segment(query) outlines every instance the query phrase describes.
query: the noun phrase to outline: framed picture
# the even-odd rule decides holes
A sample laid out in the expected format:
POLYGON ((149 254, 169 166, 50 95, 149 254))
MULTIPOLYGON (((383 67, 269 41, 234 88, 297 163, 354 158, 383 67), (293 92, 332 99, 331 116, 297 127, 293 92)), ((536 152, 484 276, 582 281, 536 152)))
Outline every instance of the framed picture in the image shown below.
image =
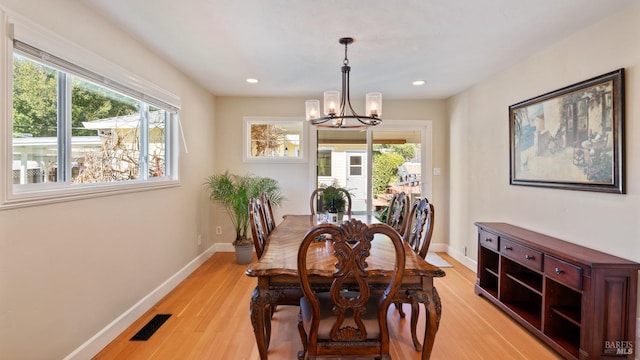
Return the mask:
POLYGON ((303 118, 275 117, 243 117, 243 129, 244 133, 243 140, 243 162, 292 163, 307 162, 306 145, 307 122, 303 118))
POLYGON ((624 68, 509 106, 510 127, 510 184, 515 185, 536 186, 565 189, 619 193, 624 193, 624 68))

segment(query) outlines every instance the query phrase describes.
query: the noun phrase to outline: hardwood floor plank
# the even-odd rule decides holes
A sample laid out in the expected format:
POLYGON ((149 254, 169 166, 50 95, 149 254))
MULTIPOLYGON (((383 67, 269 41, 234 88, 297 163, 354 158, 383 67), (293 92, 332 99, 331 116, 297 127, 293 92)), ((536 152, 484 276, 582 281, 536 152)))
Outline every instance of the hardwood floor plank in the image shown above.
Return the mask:
MULTIPOLYGON (((99 360, 122 359, 144 360, 203 359, 239 359, 254 360, 259 358, 249 315, 249 299, 256 284, 254 278, 245 276, 246 265, 237 265, 234 253, 216 253, 164 298, 93 358, 99 360), (147 341, 128 341, 131 337, 157 313, 172 313, 172 317, 147 341)), ((476 274, 445 254, 439 254, 455 266, 445 269, 446 277, 434 280, 442 301, 442 317, 431 359, 561 359, 556 353, 485 299, 473 293, 476 274)), ((301 345, 296 325, 298 308, 291 306, 279 306, 273 318, 269 359, 294 360, 301 345)), ((393 305, 388 312, 391 338, 391 354, 394 359, 420 359, 420 354, 413 349, 410 333, 409 318, 410 307, 405 305, 406 318, 400 318, 393 305)), ((418 333, 420 339, 424 333, 424 308, 419 316, 418 333)))

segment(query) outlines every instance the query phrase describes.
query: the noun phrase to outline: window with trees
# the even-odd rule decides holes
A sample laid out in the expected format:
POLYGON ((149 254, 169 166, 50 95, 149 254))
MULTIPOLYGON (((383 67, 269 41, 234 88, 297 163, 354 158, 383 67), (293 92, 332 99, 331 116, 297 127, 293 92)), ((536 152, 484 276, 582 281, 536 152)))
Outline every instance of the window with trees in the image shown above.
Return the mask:
POLYGON ((301 162, 306 161, 306 155, 304 151, 306 133, 305 122, 298 118, 274 118, 252 117, 243 118, 245 135, 244 138, 244 146, 245 150, 243 157, 245 162, 301 162))
POLYGON ((22 42, 14 40, 9 94, 11 110, 9 139, 11 162, 4 168, 11 172, 11 184, 5 187, 1 205, 6 207, 27 205, 33 202, 54 201, 81 196, 86 197, 100 194, 177 185, 177 134, 178 108, 141 91, 134 89, 22 42))

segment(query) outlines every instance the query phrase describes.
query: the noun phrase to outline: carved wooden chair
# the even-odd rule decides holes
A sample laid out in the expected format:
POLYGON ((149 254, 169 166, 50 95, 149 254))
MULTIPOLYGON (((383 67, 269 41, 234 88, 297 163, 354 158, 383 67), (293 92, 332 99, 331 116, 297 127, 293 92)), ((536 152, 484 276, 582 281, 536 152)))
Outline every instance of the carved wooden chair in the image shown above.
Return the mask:
POLYGON ((392 227, 401 234, 403 234, 409 215, 409 198, 404 192, 400 192, 393 195, 391 199, 388 207, 387 214, 386 223, 392 227))
MULTIPOLYGON (((434 207, 426 198, 415 200, 411 205, 404 232, 403 239, 411 248, 415 252, 421 257, 426 258, 432 237, 434 220, 434 207)), ((422 346, 417 338, 416 330, 419 314, 419 303, 408 296, 407 302, 411 304, 411 331, 414 348, 418 351, 422 351, 422 346)), ((401 317, 406 317, 402 307, 402 303, 394 303, 401 317)))
MULTIPOLYGON (((315 215, 318 208, 318 202, 321 195, 324 189, 322 188, 316 188, 312 193, 310 199, 310 207, 311 215, 315 215)), ((350 195, 348 191, 342 188, 336 188, 343 193, 346 200, 344 214, 350 217, 352 214, 351 210, 352 206, 352 200, 350 195)))
POLYGON ((265 220, 266 228, 267 235, 271 233, 276 226, 272 207, 271 202, 267 193, 263 192, 260 197, 262 203, 265 216, 265 220))
MULTIPOLYGON (((249 221, 250 228, 255 250, 258 258, 261 258, 267 243, 268 238, 265 229, 266 226, 262 204, 260 200, 255 198, 251 198, 248 205, 249 221)), ((272 315, 275 310, 275 305, 269 305, 265 313, 265 317, 264 321, 265 325, 265 336, 267 347, 270 340, 271 330, 271 322, 270 320, 272 315)))
MULTIPOLYGON (((251 198, 248 206, 250 226, 255 249, 258 259, 262 257, 268 241, 267 225, 266 214, 267 210, 260 199, 251 198)), ((270 304, 265 312, 265 337, 268 345, 270 339, 271 329, 271 318, 275 312, 278 305, 291 305, 298 306, 303 293, 297 289, 286 289, 274 303, 270 304)))
POLYGON ((265 212, 261 201, 255 198, 251 198, 248 205, 250 228, 255 250, 258 258, 261 258, 268 239, 268 235, 266 229, 265 212))
MULTIPOLYGON (((298 353, 298 359, 314 359, 320 356, 357 356, 389 359, 389 333, 387 323, 387 311, 393 297, 400 287, 405 264, 405 252, 401 236, 392 228, 386 224, 367 225, 356 219, 350 219, 338 225, 334 224, 324 224, 316 225, 308 231, 300 246, 298 254, 298 273, 304 297, 300 299, 300 311, 298 327, 304 349, 298 353), (378 236, 374 238, 374 234, 384 234, 392 241, 395 264, 393 270, 388 271, 388 282, 377 288, 372 287, 369 282, 377 278, 370 273, 367 263, 372 241, 384 241, 385 237, 378 236), (314 271, 307 262, 307 255, 317 251, 317 247, 328 248, 324 241, 332 241, 331 248, 337 260, 328 292, 312 288, 308 277, 313 277, 314 271), (324 234, 331 234, 332 240, 317 241, 317 237, 324 234)), ((376 284, 380 284, 378 276, 376 284)))

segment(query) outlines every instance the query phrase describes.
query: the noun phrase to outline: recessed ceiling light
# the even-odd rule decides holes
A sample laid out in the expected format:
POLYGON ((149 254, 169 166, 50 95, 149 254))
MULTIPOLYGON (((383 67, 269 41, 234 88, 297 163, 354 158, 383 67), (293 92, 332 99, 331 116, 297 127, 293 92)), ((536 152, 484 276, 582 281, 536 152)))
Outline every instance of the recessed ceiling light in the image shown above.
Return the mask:
POLYGON ((252 78, 248 78, 247 77, 246 82, 251 84, 255 84, 259 82, 258 79, 252 78))
POLYGON ((415 86, 420 86, 425 84, 425 81, 423 80, 416 80, 415 82, 414 80, 412 84, 415 86))

